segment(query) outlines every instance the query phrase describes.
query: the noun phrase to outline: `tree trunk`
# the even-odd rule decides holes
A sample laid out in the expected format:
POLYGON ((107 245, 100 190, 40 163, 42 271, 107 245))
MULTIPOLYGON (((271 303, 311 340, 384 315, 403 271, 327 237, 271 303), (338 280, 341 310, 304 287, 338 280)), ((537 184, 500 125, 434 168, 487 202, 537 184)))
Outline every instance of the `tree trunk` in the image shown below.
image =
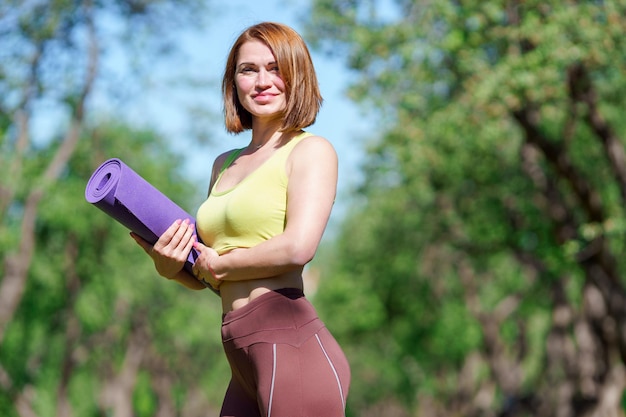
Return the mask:
POLYGON ((71 405, 68 397, 69 385, 70 380, 75 368, 74 353, 79 341, 81 333, 81 326, 77 317, 74 313, 75 302, 80 291, 80 279, 76 272, 75 266, 78 256, 78 249, 76 239, 71 235, 66 246, 66 281, 68 300, 65 306, 64 314, 66 327, 65 332, 65 350, 62 363, 61 376, 57 390, 57 417, 72 417, 73 414, 71 405))
MULTIPOLYGON (((626 340, 621 330, 626 324, 626 293, 616 270, 616 261, 604 236, 600 235, 587 242, 577 255, 577 261, 585 276, 583 294, 585 305, 576 315, 574 327, 570 329, 564 314, 567 304, 563 302, 562 288, 555 293, 553 321, 547 348, 548 359, 552 358, 550 366, 561 380, 560 387, 552 387, 543 395, 542 408, 550 413, 550 402, 556 401, 556 409, 551 411, 557 416, 608 416, 619 415, 621 406, 615 400, 614 393, 624 389, 623 365, 625 360, 626 340), (575 338, 575 361, 571 360, 572 341, 567 341, 568 337, 575 338), (559 365, 553 364, 558 359, 559 365)), ((577 204, 585 216, 581 222, 604 223, 607 219, 600 195, 572 163, 566 149, 545 137, 541 130, 538 113, 529 108, 514 112, 514 117, 520 125, 525 135, 526 143, 523 147, 523 159, 526 171, 543 197, 544 204, 540 207, 553 224, 556 240, 560 245, 572 239, 580 239, 578 230, 582 226, 570 215, 577 207, 568 207, 568 203, 562 198, 555 181, 551 181, 536 161, 539 153, 549 163, 557 177, 570 186, 577 198, 577 204), (538 153, 530 152, 534 148, 538 153)), ((573 100, 587 102, 591 115, 588 120, 605 150, 618 185, 622 185, 623 151, 615 152, 614 137, 603 123, 594 106, 593 94, 582 75, 574 71, 569 74, 573 100)))
POLYGON ((132 327, 128 342, 124 360, 121 365, 120 371, 116 375, 105 382, 100 397, 100 404, 104 414, 113 417, 134 417, 132 398, 138 374, 146 352, 150 344, 150 340, 144 324, 140 322, 132 327))

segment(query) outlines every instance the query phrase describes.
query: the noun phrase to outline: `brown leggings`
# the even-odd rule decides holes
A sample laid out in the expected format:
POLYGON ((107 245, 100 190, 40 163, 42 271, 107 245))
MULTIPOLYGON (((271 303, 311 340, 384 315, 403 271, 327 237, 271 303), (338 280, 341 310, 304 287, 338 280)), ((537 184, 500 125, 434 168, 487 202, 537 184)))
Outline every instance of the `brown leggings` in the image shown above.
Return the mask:
POLYGON ((321 321, 313 307, 304 296, 301 290, 289 288, 270 292, 254 300, 244 307, 225 314, 222 326, 222 341, 233 374, 222 406, 221 417, 339 417, 344 416, 350 380, 349 365, 340 347, 321 321))

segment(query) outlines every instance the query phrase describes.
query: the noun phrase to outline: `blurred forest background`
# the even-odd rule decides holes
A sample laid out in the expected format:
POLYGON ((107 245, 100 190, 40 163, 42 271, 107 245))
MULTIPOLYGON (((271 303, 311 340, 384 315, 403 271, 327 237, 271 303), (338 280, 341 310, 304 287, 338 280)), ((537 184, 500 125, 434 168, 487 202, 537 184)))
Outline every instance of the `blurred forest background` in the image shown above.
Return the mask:
MULTIPOLYGON (((410 0, 311 0, 302 11, 305 38, 313 48, 341 60, 352 77, 346 93, 368 114, 381 121, 369 140, 349 138, 355 149, 367 146, 362 180, 352 195, 348 212, 307 271, 320 278, 311 299, 350 357, 353 377, 347 416, 422 417, 466 416, 613 417, 625 416, 626 356, 626 1, 410 0)), ((135 86, 154 61, 175 50, 168 35, 191 25, 212 24, 205 0, 1 0, 0 13, 0 414, 4 417, 165 416, 195 417, 217 415, 230 373, 219 342, 220 304, 211 292, 192 292, 157 277, 149 260, 117 223, 84 202, 84 186, 96 166, 115 155, 191 213, 206 184, 181 173, 182 157, 158 130, 96 106, 95 95, 142 94, 135 86), (52 140, 41 143, 33 137, 34 122, 55 107, 61 127, 52 140), (131 58, 130 78, 118 80, 102 58, 114 48, 131 58)), ((199 125, 220 120, 198 117, 199 125)), ((198 147, 210 139, 198 133, 198 147)))

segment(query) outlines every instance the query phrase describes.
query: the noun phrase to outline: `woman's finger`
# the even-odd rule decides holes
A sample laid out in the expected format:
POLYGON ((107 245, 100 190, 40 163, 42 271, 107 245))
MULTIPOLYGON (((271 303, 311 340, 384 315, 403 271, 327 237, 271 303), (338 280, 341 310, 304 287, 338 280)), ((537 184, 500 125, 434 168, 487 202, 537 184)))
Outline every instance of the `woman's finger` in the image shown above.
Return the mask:
POLYGON ((194 235, 193 234, 193 228, 190 228, 189 235, 186 240, 186 242, 183 248, 182 249, 183 254, 188 255, 189 253, 192 249, 196 240, 194 235))
POLYGON ((196 240, 195 240, 193 244, 193 248, 201 254, 204 250, 206 248, 207 248, 204 244, 196 240))
POLYGON ((185 261, 193 246, 195 240, 194 233, 194 225, 184 224, 181 226, 165 249, 173 257, 181 261, 185 261))
POLYGON ((183 241, 187 235, 191 233, 190 230, 189 220, 184 220, 181 224, 175 234, 171 240, 170 244, 174 249, 178 248, 181 242, 187 243, 183 241))
MULTIPOLYGON (((176 239, 177 234, 179 233, 185 221, 178 219, 164 231, 157 241, 154 246, 155 250, 160 251, 175 242, 174 247, 177 245, 180 238, 176 239)), ((181 232, 184 233, 184 230, 181 232)))

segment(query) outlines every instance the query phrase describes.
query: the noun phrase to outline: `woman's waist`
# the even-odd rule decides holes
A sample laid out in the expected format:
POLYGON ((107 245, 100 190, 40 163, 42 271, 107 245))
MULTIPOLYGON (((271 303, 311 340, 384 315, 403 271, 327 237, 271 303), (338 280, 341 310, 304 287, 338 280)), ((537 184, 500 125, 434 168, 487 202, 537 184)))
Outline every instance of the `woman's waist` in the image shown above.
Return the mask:
POLYGON ((303 287, 302 272, 298 270, 272 277, 241 281, 224 281, 220 287, 220 294, 222 302, 223 313, 226 314, 231 311, 237 310, 244 307, 259 297, 267 293, 277 290, 287 288, 295 288, 302 291, 303 287))
POLYGON ((240 348, 258 343, 284 343, 298 346, 307 340, 322 329, 324 325, 311 303, 305 298, 302 290, 295 288, 284 288, 266 293, 256 298, 243 307, 232 311, 224 315, 222 326, 222 340, 227 351, 240 348))

